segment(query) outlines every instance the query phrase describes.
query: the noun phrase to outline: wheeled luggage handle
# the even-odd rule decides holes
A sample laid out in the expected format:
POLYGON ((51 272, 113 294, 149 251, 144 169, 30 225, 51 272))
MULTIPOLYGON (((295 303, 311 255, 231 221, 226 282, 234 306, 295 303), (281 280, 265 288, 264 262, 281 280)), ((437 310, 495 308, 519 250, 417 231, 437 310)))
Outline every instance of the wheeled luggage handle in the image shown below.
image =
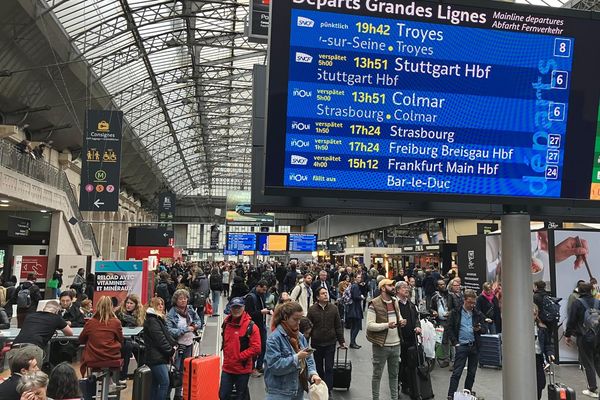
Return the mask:
POLYGON ((344 363, 347 364, 348 352, 348 347, 344 347, 338 346, 337 348, 336 363, 339 364, 339 360, 340 350, 344 350, 345 352, 344 363))
POLYGON ((551 385, 555 385, 556 380, 555 375, 555 363, 551 361, 550 361, 547 369, 547 373, 549 380, 549 384, 551 385))

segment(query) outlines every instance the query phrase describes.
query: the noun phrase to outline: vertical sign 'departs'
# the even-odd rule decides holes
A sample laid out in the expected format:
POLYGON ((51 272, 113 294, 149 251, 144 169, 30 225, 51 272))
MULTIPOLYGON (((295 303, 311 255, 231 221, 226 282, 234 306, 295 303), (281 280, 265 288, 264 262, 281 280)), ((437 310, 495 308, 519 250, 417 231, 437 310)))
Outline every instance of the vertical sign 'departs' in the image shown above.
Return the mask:
POLYGON ((81 182, 80 189, 80 200, 79 207, 81 211, 117 211, 119 200, 122 123, 123 113, 119 111, 88 110, 86 114, 86 123, 83 141, 81 182))

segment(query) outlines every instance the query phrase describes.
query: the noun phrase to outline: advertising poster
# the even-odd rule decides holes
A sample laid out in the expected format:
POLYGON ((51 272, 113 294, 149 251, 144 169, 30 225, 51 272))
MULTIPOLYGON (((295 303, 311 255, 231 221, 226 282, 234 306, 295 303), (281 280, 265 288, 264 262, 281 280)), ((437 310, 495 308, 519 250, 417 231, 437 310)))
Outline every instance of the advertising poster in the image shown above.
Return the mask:
POLYGON ((143 261, 97 261, 95 266, 96 282, 96 287, 93 301, 95 305, 102 296, 116 297, 121 305, 128 294, 136 294, 142 298, 145 293, 144 286, 144 279, 148 274, 144 272, 143 261))
POLYGON ((251 212, 251 196, 250 191, 243 191, 231 190, 227 192, 226 203, 226 221, 228 225, 232 225, 245 226, 249 225, 254 226, 274 226, 274 214, 270 213, 255 213, 251 212))
POLYGON ((458 254, 459 274, 463 287, 474 290, 479 294, 482 290, 482 287, 486 280, 486 237, 481 235, 473 235, 471 236, 462 236, 458 237, 457 244, 458 254))
MULTIPOLYGON (((544 280, 550 288, 551 279, 548 246, 548 231, 531 232, 531 264, 523 267, 531 269, 533 281, 544 280)), ((499 287, 501 280, 502 272, 501 249, 502 251, 501 235, 488 235, 486 238, 486 253, 487 275, 487 281, 493 282, 494 288, 499 287)))
POLYGON ((589 282, 594 273, 598 275, 600 260, 600 248, 595 244, 600 242, 600 232, 596 231, 577 231, 557 230, 554 233, 555 250, 556 296, 563 299, 560 303, 561 307, 561 317, 559 331, 559 356, 561 362, 576 362, 578 359, 578 354, 576 346, 567 346, 564 340, 564 333, 567 322, 569 298, 573 292, 579 280, 589 282), (579 251, 578 247, 583 247, 587 249, 588 253, 586 259, 588 265, 590 269, 588 270, 581 257, 576 257, 575 253, 579 251))

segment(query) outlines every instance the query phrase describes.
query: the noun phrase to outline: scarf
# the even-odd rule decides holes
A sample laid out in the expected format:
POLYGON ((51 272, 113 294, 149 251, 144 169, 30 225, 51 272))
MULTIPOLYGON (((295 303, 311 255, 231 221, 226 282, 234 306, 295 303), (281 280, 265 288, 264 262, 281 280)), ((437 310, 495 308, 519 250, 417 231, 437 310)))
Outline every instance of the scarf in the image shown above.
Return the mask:
POLYGON ((188 312, 187 305, 186 307, 182 309, 176 306, 174 308, 177 314, 183 318, 185 318, 188 324, 189 324, 190 320, 190 317, 188 312))
MULTIPOLYGON (((286 321, 281 321, 281 325, 286 333, 289 341, 294 351, 298 354, 301 350, 300 346, 299 333, 299 328, 292 329, 286 321)), ((304 391, 308 392, 309 387, 308 380, 308 373, 306 365, 306 360, 300 360, 299 381, 304 391)))
POLYGON ((491 303, 493 304, 494 293, 493 292, 488 295, 485 291, 481 291, 483 292, 481 293, 483 296, 485 298, 491 303))

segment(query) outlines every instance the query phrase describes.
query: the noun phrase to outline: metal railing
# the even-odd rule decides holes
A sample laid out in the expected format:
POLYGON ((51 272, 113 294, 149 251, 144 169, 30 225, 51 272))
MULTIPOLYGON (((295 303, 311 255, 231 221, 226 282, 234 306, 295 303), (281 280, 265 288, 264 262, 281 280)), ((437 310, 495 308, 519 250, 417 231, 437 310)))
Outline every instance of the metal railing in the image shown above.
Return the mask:
POLYGON ((72 209, 75 218, 79 221, 78 223, 84 238, 92 243, 96 257, 100 254, 96 238, 90 223, 84 222, 84 218, 79 210, 77 199, 69 182, 65 172, 58 168, 41 159, 35 159, 29 154, 22 153, 11 143, 2 139, 0 142, 0 165, 7 168, 14 170, 26 176, 61 190, 66 194, 72 209))

